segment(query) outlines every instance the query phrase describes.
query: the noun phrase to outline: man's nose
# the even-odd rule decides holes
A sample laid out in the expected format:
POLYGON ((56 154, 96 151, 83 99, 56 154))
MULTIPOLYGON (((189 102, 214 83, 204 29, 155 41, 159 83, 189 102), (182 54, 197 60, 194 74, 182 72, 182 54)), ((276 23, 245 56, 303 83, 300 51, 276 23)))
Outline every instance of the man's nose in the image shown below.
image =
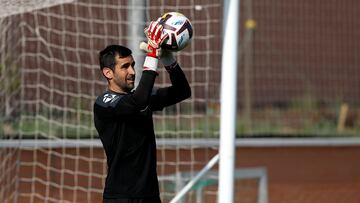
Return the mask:
POLYGON ((128 70, 129 74, 135 74, 135 69, 132 65, 128 70))

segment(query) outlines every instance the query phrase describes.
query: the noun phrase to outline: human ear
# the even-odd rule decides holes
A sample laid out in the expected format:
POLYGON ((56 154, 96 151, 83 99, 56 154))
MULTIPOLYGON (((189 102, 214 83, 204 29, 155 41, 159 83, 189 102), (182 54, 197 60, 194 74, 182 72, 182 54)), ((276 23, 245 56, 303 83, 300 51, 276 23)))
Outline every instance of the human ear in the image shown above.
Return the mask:
POLYGON ((109 80, 111 80, 113 77, 113 73, 112 69, 108 68, 109 67, 104 67, 102 70, 103 75, 109 80))

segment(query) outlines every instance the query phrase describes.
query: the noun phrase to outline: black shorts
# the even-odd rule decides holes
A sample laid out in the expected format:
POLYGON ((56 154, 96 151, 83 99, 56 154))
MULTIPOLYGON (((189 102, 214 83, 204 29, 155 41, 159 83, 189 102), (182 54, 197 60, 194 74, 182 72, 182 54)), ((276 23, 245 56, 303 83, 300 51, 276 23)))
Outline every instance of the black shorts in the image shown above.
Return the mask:
POLYGON ((124 198, 108 199, 103 199, 103 203, 161 203, 161 201, 160 197, 152 197, 148 198, 124 198))

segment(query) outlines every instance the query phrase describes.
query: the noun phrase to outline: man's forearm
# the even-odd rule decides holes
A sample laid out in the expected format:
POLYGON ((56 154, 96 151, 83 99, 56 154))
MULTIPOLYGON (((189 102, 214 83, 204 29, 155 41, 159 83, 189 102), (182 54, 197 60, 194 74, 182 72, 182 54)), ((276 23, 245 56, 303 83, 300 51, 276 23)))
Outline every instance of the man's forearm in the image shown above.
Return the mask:
POLYGON ((191 89, 184 73, 180 67, 179 64, 175 63, 172 67, 166 67, 166 68, 169 73, 173 91, 176 91, 176 96, 180 101, 184 99, 189 98, 191 95, 191 89))

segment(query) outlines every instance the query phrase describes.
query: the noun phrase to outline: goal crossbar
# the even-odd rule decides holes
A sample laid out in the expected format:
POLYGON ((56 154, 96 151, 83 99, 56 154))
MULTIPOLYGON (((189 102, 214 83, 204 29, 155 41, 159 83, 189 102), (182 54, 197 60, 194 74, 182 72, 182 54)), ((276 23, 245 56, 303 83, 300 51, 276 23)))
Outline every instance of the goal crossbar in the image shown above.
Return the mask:
POLYGON ((0 18, 3 18, 12 15, 14 15, 29 12, 39 9, 41 9, 54 6, 72 2, 75 0, 33 0, 29 1, 19 0, 0 0, 0 6, 1 4, 0 11, 0 18))

